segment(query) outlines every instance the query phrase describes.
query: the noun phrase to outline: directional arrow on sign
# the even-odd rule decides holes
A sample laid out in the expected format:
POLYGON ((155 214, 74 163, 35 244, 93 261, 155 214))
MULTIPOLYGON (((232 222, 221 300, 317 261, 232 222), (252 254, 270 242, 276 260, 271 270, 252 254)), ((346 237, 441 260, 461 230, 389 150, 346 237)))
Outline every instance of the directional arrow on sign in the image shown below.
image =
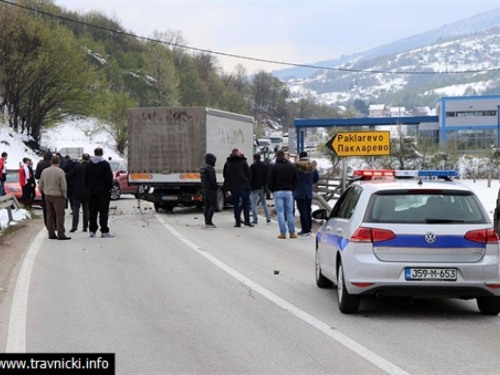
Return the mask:
POLYGON ((326 143, 326 146, 335 152, 339 156, 373 156, 390 155, 390 131, 368 131, 366 132, 339 132, 326 143))

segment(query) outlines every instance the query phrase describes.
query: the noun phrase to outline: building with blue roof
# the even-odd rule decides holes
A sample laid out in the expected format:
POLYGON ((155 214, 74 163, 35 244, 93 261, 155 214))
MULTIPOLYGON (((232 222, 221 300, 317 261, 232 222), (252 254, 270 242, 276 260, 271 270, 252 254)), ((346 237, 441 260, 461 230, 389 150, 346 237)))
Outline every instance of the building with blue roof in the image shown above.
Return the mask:
POLYGON ((493 145, 500 146, 500 95, 482 96, 443 97, 436 101, 436 116, 406 116, 384 117, 337 118, 319 119, 295 119, 294 123, 296 134, 297 152, 304 150, 305 134, 306 128, 315 127, 345 127, 347 131, 360 131, 362 127, 373 129, 382 126, 398 125, 409 126, 407 133, 409 135, 414 134, 431 138, 445 150, 447 144, 454 143, 454 149, 471 151, 485 149, 493 145))

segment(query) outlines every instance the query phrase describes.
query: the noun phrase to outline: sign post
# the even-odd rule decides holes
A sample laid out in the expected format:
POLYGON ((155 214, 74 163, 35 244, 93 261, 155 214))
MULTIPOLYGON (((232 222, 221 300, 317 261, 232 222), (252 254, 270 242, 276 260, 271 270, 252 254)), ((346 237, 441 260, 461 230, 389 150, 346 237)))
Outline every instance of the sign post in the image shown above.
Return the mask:
POLYGON ((367 131, 365 132, 339 132, 327 142, 326 146, 336 153, 339 157, 350 156, 373 156, 390 155, 390 131, 367 131))

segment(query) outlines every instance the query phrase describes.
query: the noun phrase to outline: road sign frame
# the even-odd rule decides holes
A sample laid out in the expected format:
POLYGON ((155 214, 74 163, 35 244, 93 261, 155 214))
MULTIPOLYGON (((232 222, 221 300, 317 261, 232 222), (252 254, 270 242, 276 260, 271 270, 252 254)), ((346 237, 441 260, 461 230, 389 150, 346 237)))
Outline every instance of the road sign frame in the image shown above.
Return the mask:
POLYGON ((390 143, 390 131, 363 131, 361 132, 340 132, 335 134, 326 144, 327 147, 336 153, 338 157, 351 156, 379 156, 390 155, 391 150, 390 143))

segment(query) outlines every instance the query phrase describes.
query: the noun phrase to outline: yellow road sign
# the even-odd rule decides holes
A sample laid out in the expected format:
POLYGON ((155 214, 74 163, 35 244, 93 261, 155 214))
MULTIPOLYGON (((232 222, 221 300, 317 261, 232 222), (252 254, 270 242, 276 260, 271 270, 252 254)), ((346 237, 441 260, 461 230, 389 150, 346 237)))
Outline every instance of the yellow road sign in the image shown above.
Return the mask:
POLYGON ((325 144, 339 156, 371 156, 390 155, 390 131, 367 131, 365 132, 339 132, 331 139, 325 144))

